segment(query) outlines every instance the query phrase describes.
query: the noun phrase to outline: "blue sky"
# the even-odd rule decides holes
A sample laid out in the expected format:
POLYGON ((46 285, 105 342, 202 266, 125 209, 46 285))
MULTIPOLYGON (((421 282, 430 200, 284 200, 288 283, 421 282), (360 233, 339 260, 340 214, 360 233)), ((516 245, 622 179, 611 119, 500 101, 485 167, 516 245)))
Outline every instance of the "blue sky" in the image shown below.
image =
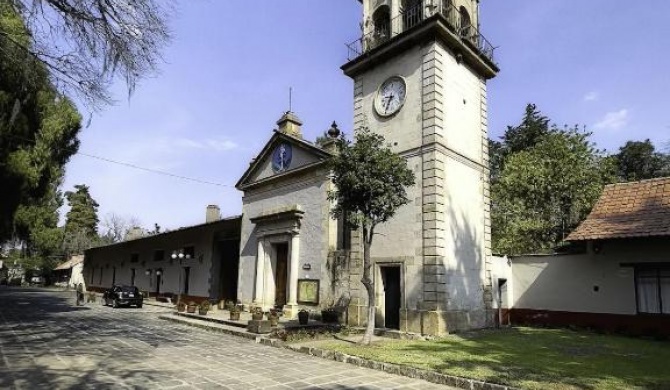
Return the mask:
MULTIPOLYGON (((310 141, 327 129, 334 119, 346 133, 352 133, 352 81, 338 69, 347 61, 346 44, 358 36, 362 9, 357 0, 225 1, 208 0, 184 1, 177 2, 177 11, 172 21, 174 40, 166 50, 160 73, 142 81, 130 99, 122 82, 112 88, 119 103, 93 115, 90 126, 81 131, 81 153, 221 184, 220 186, 197 183, 114 164, 79 154, 68 163, 64 191, 80 183, 87 184, 98 203, 101 218, 110 213, 138 218, 146 228, 156 223, 166 229, 204 222, 206 204, 218 204, 225 216, 241 213, 241 194, 233 186, 271 135, 277 119, 288 109, 288 88, 293 88, 293 110, 303 121, 303 136, 310 141)), ((532 102, 556 124, 585 125, 600 148, 614 151, 627 140, 650 139, 660 146, 670 141, 670 118, 667 114, 670 77, 666 74, 670 58, 669 1, 656 0, 640 3, 605 0, 591 0, 583 2, 510 0, 481 0, 481 31, 497 48, 495 57, 501 68, 499 76, 488 83, 490 137, 499 137, 507 126, 519 123, 526 104, 532 102)))

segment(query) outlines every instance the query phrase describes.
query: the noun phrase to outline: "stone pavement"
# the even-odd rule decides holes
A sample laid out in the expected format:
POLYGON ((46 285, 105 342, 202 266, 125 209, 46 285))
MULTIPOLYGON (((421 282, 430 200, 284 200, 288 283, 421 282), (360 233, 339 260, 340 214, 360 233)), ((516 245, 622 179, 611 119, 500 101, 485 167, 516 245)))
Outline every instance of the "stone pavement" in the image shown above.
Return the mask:
POLYGON ((437 390, 450 388, 427 382, 313 357, 288 350, 261 345, 242 338, 210 332, 160 320, 158 316, 166 313, 166 308, 146 305, 142 309, 130 308, 115 309, 92 303, 82 307, 74 306, 74 293, 40 289, 0 287, 0 389, 7 389, 124 389, 128 388, 215 389, 336 389, 340 390, 415 389, 437 390))

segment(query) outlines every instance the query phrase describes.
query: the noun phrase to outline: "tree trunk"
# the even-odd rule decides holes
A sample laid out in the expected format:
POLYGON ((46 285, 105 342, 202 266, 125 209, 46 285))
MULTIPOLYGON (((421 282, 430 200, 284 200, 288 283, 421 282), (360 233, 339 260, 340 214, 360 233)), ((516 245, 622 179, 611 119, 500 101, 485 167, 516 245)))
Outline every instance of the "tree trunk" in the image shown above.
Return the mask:
POLYGON ((363 275, 361 281, 365 287, 368 295, 368 311, 366 331, 360 344, 369 345, 372 338, 375 326, 375 321, 376 313, 374 283, 371 273, 372 266, 370 258, 370 249, 372 241, 374 226, 369 228, 364 223, 363 228, 363 275))

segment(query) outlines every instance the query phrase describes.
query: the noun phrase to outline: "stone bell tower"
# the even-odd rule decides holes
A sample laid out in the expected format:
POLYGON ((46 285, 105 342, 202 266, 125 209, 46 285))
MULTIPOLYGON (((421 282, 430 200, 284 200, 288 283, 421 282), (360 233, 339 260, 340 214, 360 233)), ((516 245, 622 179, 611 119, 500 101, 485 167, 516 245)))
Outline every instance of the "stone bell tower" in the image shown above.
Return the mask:
MULTIPOLYGON (((349 62, 342 66, 343 72, 354 80, 354 129, 365 127, 384 136, 397 153, 405 157, 416 176, 416 185, 408 190, 411 202, 399 210, 394 219, 380 227, 371 249, 377 293, 377 326, 427 334, 444 334, 452 331, 483 327, 492 324, 490 261, 490 217, 486 83, 499 71, 493 57, 493 47, 479 31, 479 0, 359 0, 363 5, 362 36, 349 45, 349 62)), ((363 256, 352 249, 351 301, 348 318, 351 324, 365 323, 365 293, 357 274, 363 256)))

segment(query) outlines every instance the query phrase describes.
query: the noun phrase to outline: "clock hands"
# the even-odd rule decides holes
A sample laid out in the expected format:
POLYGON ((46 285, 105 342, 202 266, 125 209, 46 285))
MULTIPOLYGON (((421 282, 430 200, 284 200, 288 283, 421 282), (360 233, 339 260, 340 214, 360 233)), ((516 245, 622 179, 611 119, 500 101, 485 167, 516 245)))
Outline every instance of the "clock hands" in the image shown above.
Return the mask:
POLYGON ((393 94, 390 94, 390 95, 386 97, 385 113, 388 113, 389 106, 394 97, 393 94))

